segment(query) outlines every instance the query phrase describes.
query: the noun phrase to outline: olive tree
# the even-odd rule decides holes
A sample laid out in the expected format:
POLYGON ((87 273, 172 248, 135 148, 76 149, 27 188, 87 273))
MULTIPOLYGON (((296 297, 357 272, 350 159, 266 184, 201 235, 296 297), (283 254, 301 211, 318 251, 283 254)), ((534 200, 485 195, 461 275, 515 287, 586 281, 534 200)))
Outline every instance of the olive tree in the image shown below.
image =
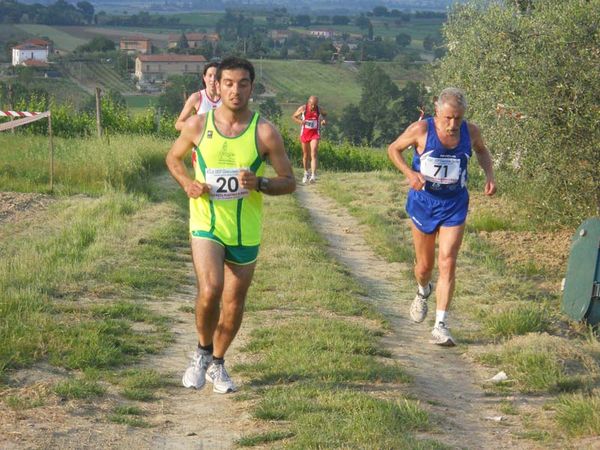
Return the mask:
POLYGON ((600 213, 600 28, 600 0, 531 0, 523 7, 522 2, 508 1, 474 0, 453 8, 444 29, 447 52, 434 71, 434 85, 436 90, 452 85, 465 89, 469 103, 468 117, 480 125, 494 157, 501 189, 510 190, 530 205, 533 218, 576 224, 586 217, 600 213))

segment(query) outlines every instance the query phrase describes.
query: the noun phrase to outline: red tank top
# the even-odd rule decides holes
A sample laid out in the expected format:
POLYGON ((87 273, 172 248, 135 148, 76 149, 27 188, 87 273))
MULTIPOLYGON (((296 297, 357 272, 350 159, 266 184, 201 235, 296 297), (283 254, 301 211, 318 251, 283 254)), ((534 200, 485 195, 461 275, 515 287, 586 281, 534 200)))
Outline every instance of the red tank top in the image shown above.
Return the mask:
POLYGON ((310 110, 308 103, 302 116, 304 121, 302 128, 302 132, 309 130, 314 130, 318 132, 320 126, 320 122, 319 120, 320 114, 318 106, 314 110, 310 110))

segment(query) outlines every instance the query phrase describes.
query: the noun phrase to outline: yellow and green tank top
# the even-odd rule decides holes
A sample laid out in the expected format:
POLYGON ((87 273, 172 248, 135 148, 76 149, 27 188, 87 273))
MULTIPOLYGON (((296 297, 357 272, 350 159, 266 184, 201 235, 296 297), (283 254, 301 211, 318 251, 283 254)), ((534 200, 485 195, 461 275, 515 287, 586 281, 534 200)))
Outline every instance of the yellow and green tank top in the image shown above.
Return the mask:
POLYGON ((265 165, 258 148, 257 139, 257 127, 260 114, 254 113, 247 128, 239 136, 230 138, 222 135, 214 125, 214 110, 207 113, 203 134, 198 145, 193 151, 192 158, 196 180, 211 185, 211 192, 196 199, 190 199, 190 231, 193 236, 201 236, 211 235, 221 240, 223 244, 231 246, 252 246, 260 244, 262 227, 262 194, 254 190, 247 191, 240 188, 236 176, 240 169, 249 169, 259 177, 264 173, 265 165))

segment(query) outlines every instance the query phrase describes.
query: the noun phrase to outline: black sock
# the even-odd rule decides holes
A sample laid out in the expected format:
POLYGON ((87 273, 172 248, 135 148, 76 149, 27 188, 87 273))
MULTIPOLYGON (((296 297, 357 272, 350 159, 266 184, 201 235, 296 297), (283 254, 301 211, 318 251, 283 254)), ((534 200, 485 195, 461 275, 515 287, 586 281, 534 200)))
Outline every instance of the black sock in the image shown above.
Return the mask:
POLYGON ((202 346, 199 342, 198 345, 198 349, 200 349, 202 354, 212 354, 213 352, 213 345, 212 343, 206 346, 202 346))
POLYGON ((224 359, 223 357, 221 358, 213 358, 213 363, 216 364, 224 364, 224 359))

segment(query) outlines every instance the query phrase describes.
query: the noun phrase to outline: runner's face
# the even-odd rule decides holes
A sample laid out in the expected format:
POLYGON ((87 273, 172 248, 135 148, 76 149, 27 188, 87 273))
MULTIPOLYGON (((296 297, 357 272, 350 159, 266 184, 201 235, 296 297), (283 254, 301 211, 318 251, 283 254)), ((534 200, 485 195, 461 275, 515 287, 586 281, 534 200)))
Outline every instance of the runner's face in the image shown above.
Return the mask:
POLYGON ((207 72, 203 76, 204 83, 207 89, 212 92, 215 92, 216 71, 216 67, 212 67, 207 70, 207 72))
POLYGON ((313 111, 315 110, 318 104, 318 100, 313 99, 309 99, 308 103, 309 107, 310 110, 313 111))
POLYGON ((458 136, 460 129, 465 113, 465 109, 459 106, 448 103, 444 103, 441 107, 436 107, 436 120, 440 128, 449 136, 458 136))
POLYGON ((252 91, 253 86, 248 71, 241 69, 234 69, 230 70, 223 70, 221 74, 221 80, 215 83, 220 93, 223 104, 232 111, 239 111, 243 110, 247 107, 252 91))

